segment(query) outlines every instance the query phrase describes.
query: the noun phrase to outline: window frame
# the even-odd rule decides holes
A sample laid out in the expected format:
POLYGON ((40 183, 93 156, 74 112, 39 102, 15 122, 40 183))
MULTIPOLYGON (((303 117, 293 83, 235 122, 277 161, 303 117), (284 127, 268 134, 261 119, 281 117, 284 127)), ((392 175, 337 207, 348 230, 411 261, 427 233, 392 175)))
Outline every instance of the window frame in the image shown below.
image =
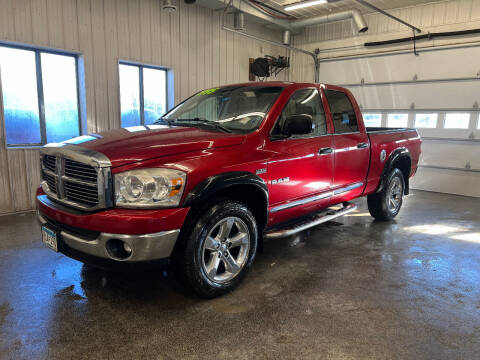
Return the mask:
POLYGON ((382 127, 384 115, 385 114, 379 111, 374 112, 368 111, 366 112, 362 111, 362 118, 365 128, 370 127, 382 127), (365 116, 369 116, 367 115, 379 115, 380 117, 380 122, 379 126, 367 126, 365 118, 365 116))
MULTIPOLYGON (((346 92, 338 89, 324 88, 323 91, 325 95, 325 100, 328 106, 329 111, 333 130, 333 135, 346 135, 357 134, 361 133, 360 125, 359 121, 359 117, 356 110, 356 107, 350 95, 346 92), (331 104, 328 100, 327 91, 336 92, 343 94, 347 99, 352 107, 356 120, 357 131, 343 132, 337 132, 335 128, 335 122, 331 104)), ((363 114, 362 116, 362 122, 363 120, 363 114)))
POLYGON ((409 128, 410 114, 412 112, 408 111, 394 110, 392 111, 387 111, 386 114, 386 118, 385 127, 391 129, 407 129, 409 128), (390 115, 406 115, 406 125, 402 127, 393 126, 389 126, 389 119, 390 115))
MULTIPOLYGON (((413 112, 413 128, 418 129, 437 129, 441 124, 441 114, 440 112, 430 111, 416 111, 418 112, 413 112), (417 126, 417 116, 421 116, 422 115, 436 115, 435 123, 435 127, 427 127, 417 126)), ((408 126, 408 120, 407 122, 407 128, 408 126)))
POLYGON ((170 111, 169 90, 169 78, 168 78, 170 69, 166 67, 147 64, 125 60, 121 60, 118 62, 118 66, 119 84, 118 89, 120 113, 120 128, 124 128, 122 125, 122 112, 121 95, 120 72, 120 65, 123 65, 137 67, 139 71, 139 92, 140 110, 140 124, 135 126, 145 126, 144 88, 144 82, 143 69, 146 68, 156 70, 160 70, 165 72, 165 89, 166 111, 164 115, 170 111))
POLYGON ((472 120, 475 121, 475 119, 470 111, 445 111, 444 116, 442 127, 443 129, 448 130, 469 130, 472 124, 472 120), (466 127, 447 127, 447 119, 448 115, 468 115, 468 122, 466 127))
POLYGON ((39 110, 39 115, 40 135, 41 143, 9 144, 7 140, 6 127, 5 112, 3 100, 3 90, 0 77, 0 95, 3 123, 3 129, 5 138, 4 142, 7 149, 24 148, 30 148, 41 147, 47 144, 45 110, 44 98, 43 79, 41 58, 41 54, 44 53, 72 57, 75 61, 75 74, 77 97, 77 104, 79 136, 83 136, 82 117, 80 80, 79 71, 79 60, 80 54, 78 53, 33 46, 18 44, 13 44, 0 41, 0 47, 6 47, 14 49, 25 50, 34 52, 35 56, 35 65, 37 89, 37 98, 39 110))
POLYGON ((306 88, 295 89, 290 95, 281 110, 278 116, 270 130, 269 135, 269 140, 273 142, 274 141, 281 141, 292 140, 307 139, 318 138, 331 135, 329 132, 327 115, 325 109, 322 96, 323 96, 322 92, 316 87, 304 87, 306 88), (316 90, 319 96, 320 104, 324 112, 325 120, 325 130, 326 130, 325 134, 320 135, 312 133, 303 135, 299 135, 291 136, 284 138, 276 138, 273 132, 285 109, 291 99, 294 95, 296 93, 303 90, 316 90))

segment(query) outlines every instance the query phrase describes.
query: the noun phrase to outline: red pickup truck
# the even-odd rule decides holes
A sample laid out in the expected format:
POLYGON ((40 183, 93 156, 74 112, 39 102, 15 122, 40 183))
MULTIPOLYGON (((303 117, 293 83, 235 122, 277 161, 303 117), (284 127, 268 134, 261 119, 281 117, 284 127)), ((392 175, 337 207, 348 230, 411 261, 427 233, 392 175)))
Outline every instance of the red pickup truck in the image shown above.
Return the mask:
POLYGON ((37 193, 38 214, 42 225, 42 240, 49 248, 85 262, 136 263, 169 259, 185 281, 200 297, 215 297, 233 289, 243 279, 264 239, 272 239, 290 235, 355 210, 352 199, 367 195, 370 214, 378 220, 390 220, 397 215, 402 205, 402 199, 409 191, 409 178, 415 174, 420 154, 421 140, 415 129, 365 128, 360 110, 351 92, 340 87, 310 83, 261 82, 232 85, 204 90, 185 100, 153 124, 120 129, 80 137, 60 143, 46 145, 41 151, 42 184, 37 193))

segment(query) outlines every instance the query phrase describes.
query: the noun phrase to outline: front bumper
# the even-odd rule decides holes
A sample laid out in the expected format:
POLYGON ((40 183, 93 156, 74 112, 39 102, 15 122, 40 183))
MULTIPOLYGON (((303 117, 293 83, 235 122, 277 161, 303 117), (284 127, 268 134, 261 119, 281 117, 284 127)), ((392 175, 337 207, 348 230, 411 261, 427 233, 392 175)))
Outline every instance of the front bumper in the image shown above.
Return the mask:
POLYGON ((190 208, 163 209, 153 210, 113 209, 92 213, 82 213, 51 201, 46 195, 39 193, 37 197, 38 219, 43 224, 47 224, 60 234, 60 243, 66 245, 59 250, 69 256, 66 250, 72 249, 78 253, 88 255, 96 258, 110 260, 114 262, 132 263, 147 262, 169 258, 174 248, 182 226, 190 208), (117 256, 110 246, 113 240, 121 244, 126 243, 131 249, 131 256, 117 256))
POLYGON ((61 237, 60 241, 70 248, 85 254, 100 258, 124 262, 138 262, 151 261, 163 259, 170 257, 175 245, 180 231, 179 229, 164 231, 156 233, 135 235, 104 233, 100 231, 95 238, 93 231, 84 235, 70 228, 64 228, 56 222, 52 224, 52 220, 47 219, 38 212, 38 220, 43 225, 49 225, 59 231, 61 237), (119 240, 127 244, 131 248, 131 252, 130 256, 122 258, 117 256, 109 250, 108 242, 112 240, 119 240))

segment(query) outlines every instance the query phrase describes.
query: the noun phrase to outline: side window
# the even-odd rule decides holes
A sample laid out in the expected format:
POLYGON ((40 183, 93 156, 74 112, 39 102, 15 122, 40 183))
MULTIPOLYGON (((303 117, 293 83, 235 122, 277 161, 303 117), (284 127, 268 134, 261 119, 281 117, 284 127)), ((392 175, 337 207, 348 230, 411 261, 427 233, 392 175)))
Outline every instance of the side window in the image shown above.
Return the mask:
POLYGON ((347 133, 358 132, 358 123, 354 109, 352 104, 348 97, 345 93, 339 91, 329 90, 325 90, 326 97, 328 101, 332 115, 335 133, 347 133))
POLYGON ((306 136, 319 136, 327 134, 325 115, 318 89, 303 89, 297 91, 292 95, 284 108, 275 125, 273 130, 272 135, 279 135, 283 134, 283 129, 286 119, 291 116, 294 115, 306 114, 312 116, 312 122, 313 122, 311 134, 306 136))
POLYGON ((121 116, 121 126, 126 127, 152 124, 167 111, 167 70, 139 64, 132 64, 120 62, 119 67, 120 100, 121 116))
POLYGON ((45 49, 25 48, 0 45, 0 66, 2 95, 0 99, 3 103, 3 112, 7 147, 28 146, 37 146, 52 142, 64 141, 80 135, 80 122, 78 90, 79 86, 77 71, 78 59, 76 55, 65 53, 51 52, 45 49))

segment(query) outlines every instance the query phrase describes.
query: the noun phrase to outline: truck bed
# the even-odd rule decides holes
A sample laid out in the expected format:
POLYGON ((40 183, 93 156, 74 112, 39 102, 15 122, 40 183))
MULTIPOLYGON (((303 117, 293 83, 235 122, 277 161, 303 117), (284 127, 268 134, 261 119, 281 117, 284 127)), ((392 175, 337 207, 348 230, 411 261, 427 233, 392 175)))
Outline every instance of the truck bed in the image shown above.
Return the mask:
POLYGON ((420 153, 421 140, 416 130, 411 128, 396 128, 374 127, 367 127, 366 130, 370 141, 371 149, 371 158, 367 181, 368 185, 365 192, 367 194, 374 190, 377 186, 384 168, 384 162, 382 159, 388 159, 393 151, 400 149, 405 149, 410 154, 412 163, 411 176, 415 173, 419 159, 420 153), (386 153, 382 157, 382 152, 386 153))

